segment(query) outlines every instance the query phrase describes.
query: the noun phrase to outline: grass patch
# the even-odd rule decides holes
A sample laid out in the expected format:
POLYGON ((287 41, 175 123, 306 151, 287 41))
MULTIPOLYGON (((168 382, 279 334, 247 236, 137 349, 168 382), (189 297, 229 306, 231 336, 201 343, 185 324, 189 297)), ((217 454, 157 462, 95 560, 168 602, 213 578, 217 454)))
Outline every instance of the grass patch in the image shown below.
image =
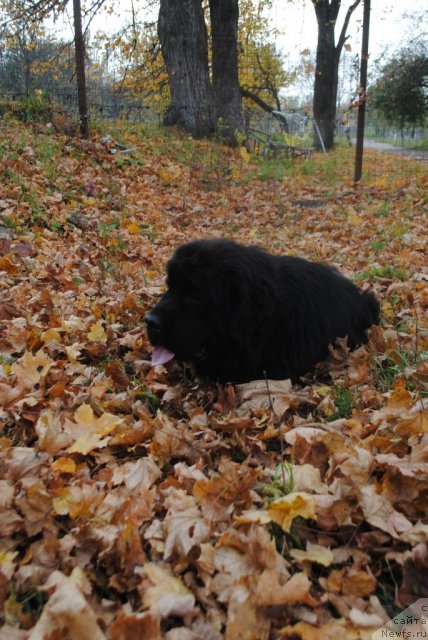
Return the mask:
POLYGON ((287 172, 290 167, 290 163, 280 159, 264 159, 258 171, 257 176, 259 180, 264 181, 279 181, 283 180, 287 172))
POLYGON ((376 385, 379 390, 384 391, 391 389, 397 380, 403 377, 405 368, 410 364, 407 353, 397 350, 395 350, 390 356, 386 356, 376 361, 374 373, 375 373, 376 385))
POLYGON ((365 280, 387 279, 403 281, 407 280, 410 276, 409 272, 402 268, 391 265, 385 265, 383 266, 374 266, 370 268, 365 271, 357 273, 355 279, 356 281, 365 280))
POLYGON ((334 404, 336 408, 336 411, 332 419, 348 418, 352 415, 353 403, 351 392, 349 388, 343 388, 339 386, 336 386, 333 396, 334 404))

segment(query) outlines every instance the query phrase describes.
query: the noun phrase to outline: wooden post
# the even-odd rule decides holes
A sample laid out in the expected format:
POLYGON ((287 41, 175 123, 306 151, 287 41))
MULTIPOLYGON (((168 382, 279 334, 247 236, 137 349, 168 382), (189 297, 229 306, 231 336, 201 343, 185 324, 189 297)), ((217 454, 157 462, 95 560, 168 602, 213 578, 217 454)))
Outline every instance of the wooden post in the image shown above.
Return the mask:
POLYGON ((371 0, 364 0, 362 43, 360 71, 359 102, 358 113, 357 136, 356 146, 355 167, 354 182, 356 183, 360 180, 362 175, 363 155, 364 134, 366 102, 367 78, 369 33, 370 13, 370 6, 371 0))

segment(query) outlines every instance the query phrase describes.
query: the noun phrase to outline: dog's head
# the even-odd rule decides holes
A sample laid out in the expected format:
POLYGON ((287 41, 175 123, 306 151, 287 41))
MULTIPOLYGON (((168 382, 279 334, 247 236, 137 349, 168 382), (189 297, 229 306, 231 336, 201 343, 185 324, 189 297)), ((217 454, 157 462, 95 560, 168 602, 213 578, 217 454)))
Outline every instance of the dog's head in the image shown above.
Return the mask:
POLYGON ((145 317, 149 339, 155 348, 152 358, 154 364, 166 362, 175 355, 179 360, 195 363, 206 358, 215 338, 215 330, 213 301, 216 296, 214 290, 226 288, 228 284, 219 282, 218 263, 215 259, 212 241, 195 241, 179 247, 167 265, 167 290, 156 305, 145 317))
POLYGON ((179 247, 167 265, 167 283, 168 289, 157 304, 146 316, 146 321, 149 338, 155 349, 152 360, 153 364, 163 364, 175 355, 180 360, 196 364, 208 358, 224 353, 239 340, 239 327, 243 303, 248 297, 248 269, 243 268, 242 249, 234 242, 222 239, 209 239, 190 242, 179 247))

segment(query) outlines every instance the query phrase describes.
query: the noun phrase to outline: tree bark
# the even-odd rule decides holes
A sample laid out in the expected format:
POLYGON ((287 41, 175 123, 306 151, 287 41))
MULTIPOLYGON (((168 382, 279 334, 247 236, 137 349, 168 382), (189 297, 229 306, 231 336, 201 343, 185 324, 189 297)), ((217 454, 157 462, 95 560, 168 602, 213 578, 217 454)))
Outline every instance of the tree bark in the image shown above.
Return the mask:
MULTIPOLYGON (((362 0, 355 0, 348 9, 337 44, 335 42, 335 29, 341 2, 341 0, 312 0, 316 15, 318 26, 318 35, 314 89, 313 112, 325 149, 333 149, 334 143, 339 65, 341 52, 347 37, 346 33, 351 15, 362 0)), ((315 144, 316 148, 322 148, 321 142, 315 133, 315 144)))
MULTIPOLYGON (((241 86, 240 89, 242 97, 250 99, 262 109, 269 113, 275 110, 274 107, 265 102, 265 101, 256 94, 245 88, 241 86)), ((279 107, 277 110, 280 111, 279 107)))
POLYGON ((169 124, 179 124, 195 138, 205 137, 214 131, 213 100, 208 71, 208 56, 207 33, 201 0, 161 0, 158 22, 158 32, 162 53, 167 69, 171 94, 171 107, 165 122, 169 124))
POLYGON ((85 47, 82 27, 81 6, 80 0, 73 0, 74 32, 76 71, 80 125, 80 133, 83 138, 89 138, 89 127, 88 122, 89 118, 87 104, 86 82, 85 73, 85 47))
POLYGON ((244 122, 242 112, 242 102, 238 74, 238 25, 239 11, 238 0, 209 0, 212 36, 212 81, 213 87, 215 116, 217 128, 226 139, 229 144, 236 144, 236 132, 244 130, 244 122))

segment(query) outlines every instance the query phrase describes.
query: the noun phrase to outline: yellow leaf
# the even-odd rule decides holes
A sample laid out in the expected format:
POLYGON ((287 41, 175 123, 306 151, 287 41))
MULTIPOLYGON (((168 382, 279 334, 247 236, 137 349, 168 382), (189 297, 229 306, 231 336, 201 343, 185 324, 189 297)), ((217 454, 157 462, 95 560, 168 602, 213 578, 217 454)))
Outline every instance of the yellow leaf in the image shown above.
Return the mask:
POLYGON ((8 569, 13 569, 13 562, 14 558, 18 555, 18 551, 10 551, 0 550, 0 566, 4 575, 8 576, 8 569))
POLYGON ((67 450, 68 453, 78 453, 86 455, 91 451, 96 448, 101 448, 107 445, 108 440, 104 438, 101 434, 89 434, 80 437, 72 446, 70 446, 67 450))
POLYGON ((123 422, 123 419, 113 414, 105 413, 98 418, 94 415, 92 407, 90 405, 83 403, 76 411, 74 415, 76 422, 86 427, 93 432, 103 435, 107 435, 119 424, 123 422))
POLYGON ((158 174, 161 180, 164 185, 168 186, 177 181, 178 178, 180 178, 181 174, 180 168, 171 164, 166 167, 161 167, 158 174))
POLYGON ((52 469, 58 471, 62 473, 74 473, 76 470, 76 464, 72 458, 65 457, 61 457, 51 464, 52 469))
POLYGON ((12 373, 17 376, 17 378, 22 386, 31 387, 40 382, 41 378, 47 374, 54 362, 41 349, 34 355, 30 352, 25 352, 23 356, 16 362, 12 366, 12 373))
POLYGON ((55 490, 55 495, 52 500, 52 505, 54 512, 58 515, 69 515, 72 520, 87 516, 95 511, 99 503, 102 499, 102 496, 95 485, 83 485, 81 486, 76 486, 60 487, 55 490))
POLYGON ((99 322, 92 324, 89 332, 86 337, 91 341, 100 341, 106 344, 107 340, 107 335, 102 325, 101 321, 97 321, 99 322))
POLYGON ((250 155, 245 147, 241 146, 240 149, 240 155, 243 161, 247 163, 250 161, 250 155))
POLYGON ((75 442, 67 450, 68 453, 81 453, 85 455, 95 448, 105 447, 108 441, 105 437, 115 430, 116 427, 123 422, 123 418, 105 412, 99 419, 95 416, 90 405, 82 404, 76 411, 74 415, 75 424, 67 421, 66 425, 68 431, 72 437, 78 436, 75 442))
POLYGON ((295 492, 276 500, 268 507, 268 513, 273 522, 277 523, 284 531, 289 532, 294 518, 299 516, 303 518, 312 519, 316 520, 315 503, 313 496, 305 492, 295 492))
POLYGON ((131 222, 127 227, 127 231, 132 235, 138 235, 140 231, 139 225, 135 222, 131 222))
POLYGON ((357 215, 355 211, 351 211, 348 215, 348 221, 354 226, 361 226, 362 222, 361 218, 357 215))
POLYGON ((316 387, 312 390, 318 395, 325 396, 331 392, 331 387, 327 385, 324 385, 316 387))
POLYGON ((49 329, 49 330, 43 332, 41 336, 42 340, 43 340, 44 344, 58 343, 62 343, 62 338, 60 334, 57 330, 53 329, 49 329))

